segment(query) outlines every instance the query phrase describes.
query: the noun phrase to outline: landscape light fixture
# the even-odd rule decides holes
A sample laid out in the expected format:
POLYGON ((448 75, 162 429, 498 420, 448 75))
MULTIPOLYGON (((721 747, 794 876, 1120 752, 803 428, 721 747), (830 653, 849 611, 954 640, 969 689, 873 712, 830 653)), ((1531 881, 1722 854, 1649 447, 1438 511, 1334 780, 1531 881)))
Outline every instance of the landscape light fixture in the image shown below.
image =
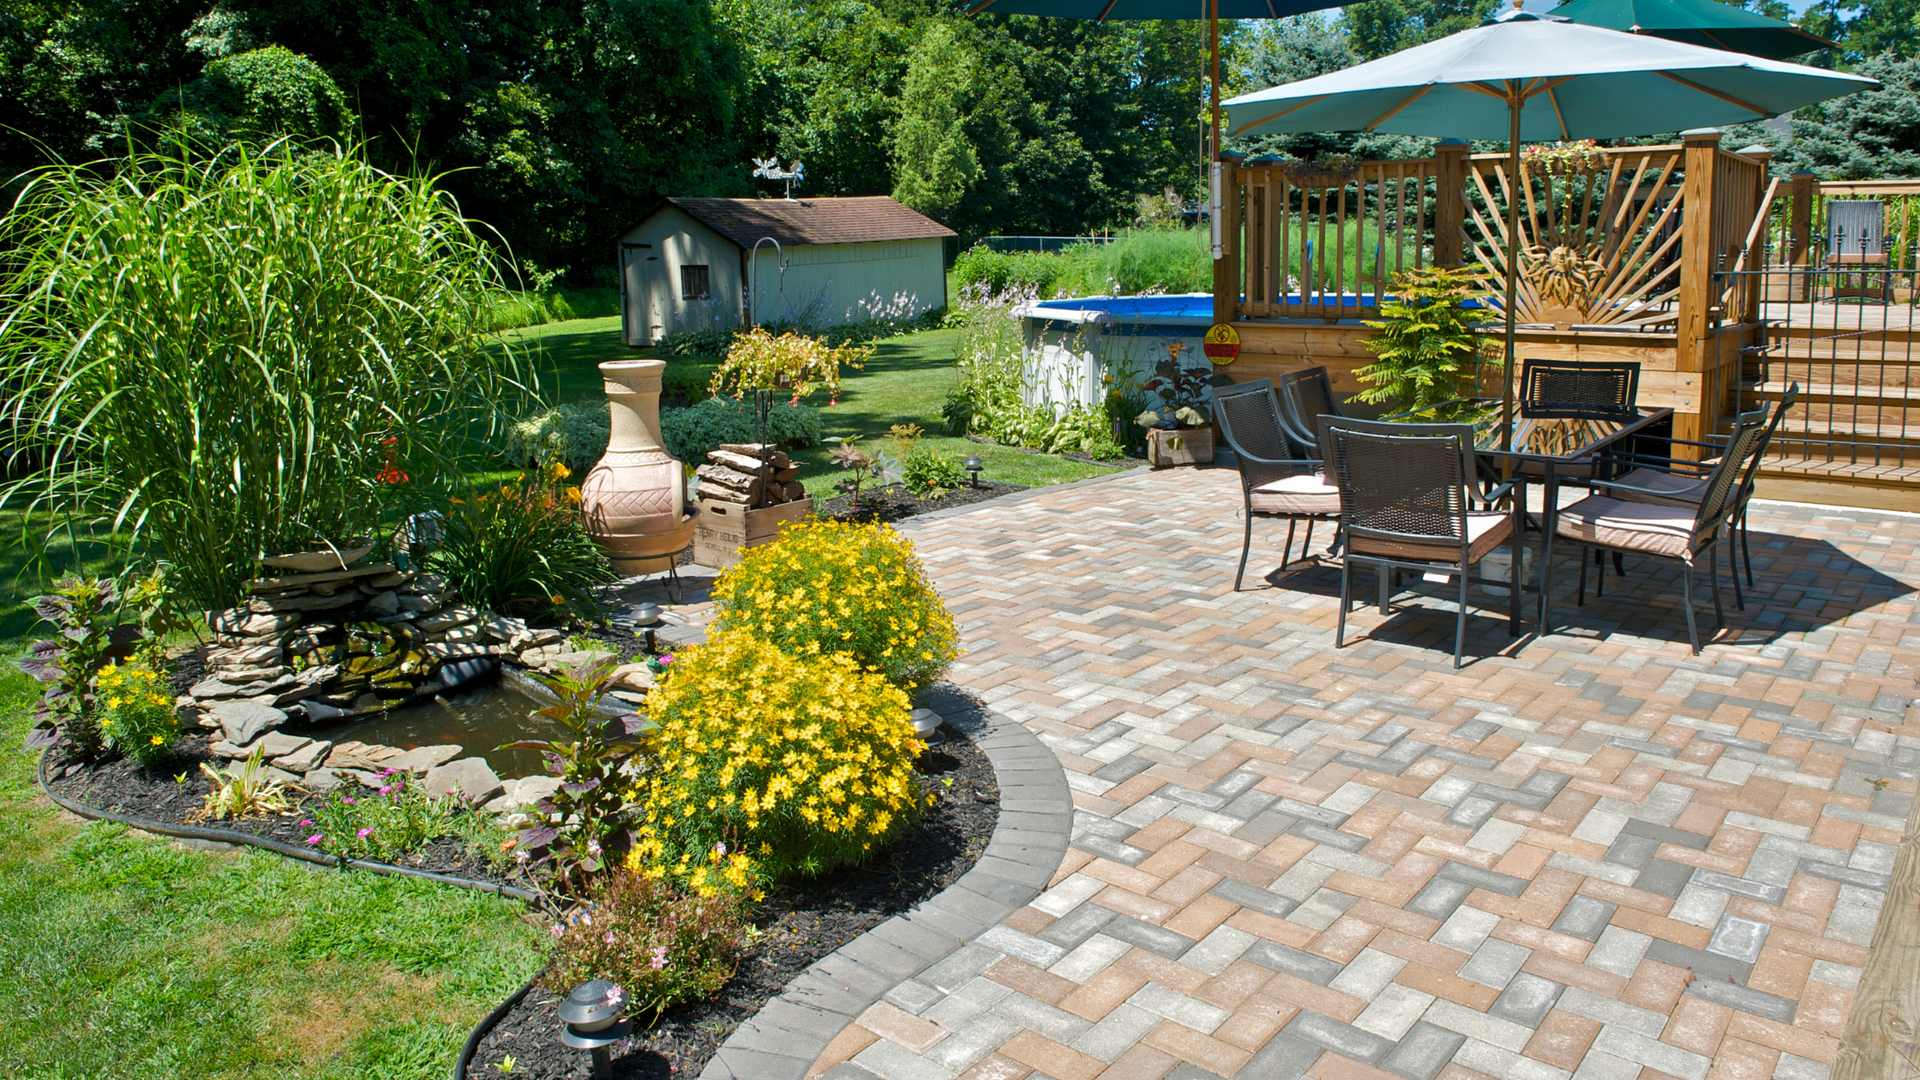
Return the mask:
POLYGON ((599 1080, 611 1079, 611 1045, 630 1035, 632 1024, 619 1016, 626 1002, 620 988, 608 980, 597 979, 578 985, 558 1008, 558 1015, 566 1026, 561 1037, 562 1043, 572 1048, 589 1050, 592 1058, 592 1076, 599 1080))
POLYGON ((979 475, 984 466, 982 459, 976 455, 970 455, 963 461, 963 468, 970 474, 971 484, 974 488, 979 488, 979 475))
POLYGON ((646 651, 650 654, 657 653, 657 644, 656 631, 662 620, 662 612, 659 606, 652 601, 643 601, 633 608, 630 616, 634 628, 643 638, 646 651))

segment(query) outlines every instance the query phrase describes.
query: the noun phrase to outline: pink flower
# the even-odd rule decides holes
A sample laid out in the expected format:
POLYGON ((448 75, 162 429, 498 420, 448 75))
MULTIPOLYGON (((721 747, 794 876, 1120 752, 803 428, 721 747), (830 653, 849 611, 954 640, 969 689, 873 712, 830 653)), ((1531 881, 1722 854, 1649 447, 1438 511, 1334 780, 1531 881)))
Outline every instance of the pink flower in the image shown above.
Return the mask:
POLYGON ((305 843, 308 845, 318 845, 323 839, 323 834, 316 833, 306 838, 305 843))
POLYGON ((343 799, 346 805, 355 805, 356 801, 354 798, 348 797, 343 799))
POLYGON ((589 840, 586 849, 589 855, 596 858, 602 853, 602 849, 597 840, 589 840))
POLYGON ((715 846, 715 853, 717 856, 724 857, 727 853, 727 848, 724 842, 718 842, 715 846))
POLYGON ((356 832, 356 837, 363 839, 373 834, 375 830, 371 827, 367 827, 361 829, 356 832))
POLYGON ((592 918, 590 913, 583 913, 580 917, 580 921, 585 925, 590 926, 592 925, 592 918))
POLYGON ((378 789, 378 794, 386 795, 392 793, 394 787, 390 786, 383 786, 378 789))
POLYGON ((604 938, 605 943, 610 944, 614 944, 616 939, 615 933, 610 930, 605 933, 604 938))
POLYGON ((516 863, 524 864, 529 861, 529 855, 527 851, 523 850, 519 850, 515 854, 516 863))
POLYGON ((564 928, 556 924, 550 928, 550 932, 551 936, 557 939, 564 935, 564 928))
POLYGON ((608 1007, 617 1008, 627 1000, 623 989, 617 985, 610 988, 606 993, 605 1002, 608 1007))
POLYGON ((304 819, 298 824, 302 827, 309 827, 313 825, 313 821, 310 819, 304 819))
POLYGON ((654 970, 662 970, 666 965, 667 949, 664 945, 655 947, 651 952, 650 967, 654 970))

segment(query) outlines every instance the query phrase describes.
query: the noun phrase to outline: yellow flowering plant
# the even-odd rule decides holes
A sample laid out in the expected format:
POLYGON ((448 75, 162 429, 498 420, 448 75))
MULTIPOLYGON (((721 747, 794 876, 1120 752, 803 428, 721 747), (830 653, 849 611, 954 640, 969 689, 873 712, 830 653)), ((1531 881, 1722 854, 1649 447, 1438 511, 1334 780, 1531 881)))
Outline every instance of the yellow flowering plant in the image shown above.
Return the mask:
POLYGON ((840 388, 840 369, 842 365, 859 371, 875 350, 873 346, 831 346, 818 339, 787 331, 776 337, 764 328, 758 327, 736 334, 722 365, 715 373, 709 388, 712 394, 740 394, 747 390, 790 389, 793 403, 798 403, 812 391, 816 383, 826 386, 830 404, 836 403, 840 388))
POLYGON ((100 710, 100 727, 110 746, 142 766, 149 766, 170 756, 180 735, 179 719, 164 675, 142 658, 123 663, 106 665, 97 673, 94 685, 96 702, 100 710))
POLYGON ((747 631, 799 657, 843 652, 864 670, 880 673, 909 693, 940 677, 959 653, 957 628, 909 543, 888 525, 814 521, 786 526, 776 542, 752 549, 713 586, 717 628, 747 631))
POLYGON ((644 809, 629 866, 649 875, 678 881, 701 894, 742 890, 795 874, 811 875, 868 858, 924 813, 929 799, 913 766, 921 750, 905 693, 840 652, 796 657, 748 632, 714 631, 706 644, 683 651, 669 674, 654 685, 647 697, 648 718, 657 726, 642 749, 644 764, 632 799, 644 809))

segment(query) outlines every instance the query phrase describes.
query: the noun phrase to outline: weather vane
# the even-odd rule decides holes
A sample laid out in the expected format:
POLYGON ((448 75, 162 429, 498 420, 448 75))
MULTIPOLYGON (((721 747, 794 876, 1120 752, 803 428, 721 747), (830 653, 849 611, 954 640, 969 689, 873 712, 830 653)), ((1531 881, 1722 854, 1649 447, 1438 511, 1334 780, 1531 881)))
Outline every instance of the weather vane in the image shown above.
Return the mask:
POLYGON ((790 170, 781 170, 777 156, 766 159, 753 158, 756 168, 752 174, 756 177, 762 177, 773 180, 786 181, 786 201, 793 201, 791 191, 795 184, 804 183, 804 164, 796 160, 790 170))

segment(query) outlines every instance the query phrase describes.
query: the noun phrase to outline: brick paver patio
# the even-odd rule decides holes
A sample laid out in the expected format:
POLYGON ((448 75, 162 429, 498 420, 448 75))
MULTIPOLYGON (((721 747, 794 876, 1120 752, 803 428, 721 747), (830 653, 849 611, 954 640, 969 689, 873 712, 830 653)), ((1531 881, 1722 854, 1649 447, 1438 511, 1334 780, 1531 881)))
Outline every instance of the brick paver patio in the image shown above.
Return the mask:
POLYGON ((1260 522, 1247 591, 1229 591, 1240 537, 1234 475, 1188 471, 1126 475, 903 525, 962 624, 968 650, 952 681, 1032 728, 1064 764, 1076 804, 1072 846, 1045 893, 977 941, 894 991, 840 1035, 813 1070, 837 1080, 1132 1080, 1311 1076, 1324 1080, 1769 1078, 1819 1080, 1827 1075, 1850 1007, 1913 791, 1920 741, 1905 725, 1915 689, 1912 582, 1920 519, 1759 503, 1754 514, 1758 587, 1718 644, 1688 655, 1671 572, 1649 580, 1643 563, 1604 602, 1558 608, 1563 633, 1510 648, 1496 593, 1487 617, 1470 622, 1469 667, 1451 670, 1448 607, 1433 597, 1387 619, 1363 611, 1348 649, 1331 649, 1337 576, 1320 568, 1272 576, 1281 529, 1260 522))

